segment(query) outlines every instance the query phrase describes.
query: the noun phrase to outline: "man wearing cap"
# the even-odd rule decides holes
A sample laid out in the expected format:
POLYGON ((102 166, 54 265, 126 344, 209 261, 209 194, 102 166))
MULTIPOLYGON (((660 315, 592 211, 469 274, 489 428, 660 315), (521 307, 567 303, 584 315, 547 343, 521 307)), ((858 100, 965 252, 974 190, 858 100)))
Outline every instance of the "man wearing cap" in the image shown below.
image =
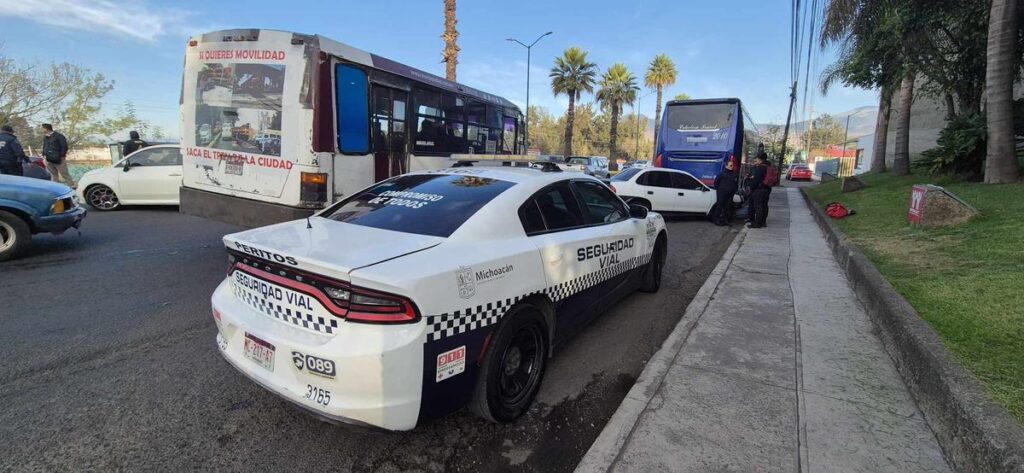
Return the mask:
POLYGON ((0 174, 22 176, 23 174, 22 163, 29 161, 20 143, 14 133, 13 126, 5 124, 0 129, 0 174))

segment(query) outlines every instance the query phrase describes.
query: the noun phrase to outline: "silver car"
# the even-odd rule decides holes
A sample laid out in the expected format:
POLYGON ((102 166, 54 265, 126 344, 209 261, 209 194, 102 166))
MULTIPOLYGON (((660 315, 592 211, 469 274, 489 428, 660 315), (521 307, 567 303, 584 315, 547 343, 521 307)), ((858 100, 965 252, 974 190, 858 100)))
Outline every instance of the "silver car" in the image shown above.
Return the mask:
POLYGON ((564 170, 582 172, 588 175, 603 179, 609 179, 610 175, 608 167, 608 158, 597 156, 571 156, 562 167, 564 170))

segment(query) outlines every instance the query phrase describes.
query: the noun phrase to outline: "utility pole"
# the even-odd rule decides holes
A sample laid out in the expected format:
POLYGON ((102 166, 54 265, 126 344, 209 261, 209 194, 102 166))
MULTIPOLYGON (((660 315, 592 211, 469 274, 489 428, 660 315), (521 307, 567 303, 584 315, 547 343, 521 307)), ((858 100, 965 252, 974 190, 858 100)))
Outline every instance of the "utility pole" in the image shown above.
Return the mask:
POLYGON ((528 152, 530 146, 529 139, 529 105, 530 95, 529 91, 530 87, 530 68, 531 50, 533 46, 543 38, 553 33, 550 31, 541 35, 533 42, 529 46, 513 38, 508 38, 505 40, 517 43, 527 49, 527 74, 526 81, 527 85, 526 90, 526 119, 524 125, 524 141, 528 152))
POLYGON ((794 81, 791 90, 790 98, 791 100, 789 105, 785 127, 782 141, 781 152, 778 161, 778 168, 780 175, 782 172, 783 162, 786 155, 786 147, 792 114, 795 105, 797 81, 794 81))

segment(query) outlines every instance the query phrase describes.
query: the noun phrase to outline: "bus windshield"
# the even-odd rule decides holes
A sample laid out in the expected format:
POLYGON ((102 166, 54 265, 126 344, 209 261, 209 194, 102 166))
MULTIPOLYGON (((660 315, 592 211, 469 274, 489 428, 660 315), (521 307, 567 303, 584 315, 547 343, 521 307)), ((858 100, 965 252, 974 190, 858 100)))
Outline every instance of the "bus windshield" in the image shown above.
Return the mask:
POLYGON ((694 104, 676 105, 668 107, 667 120, 668 129, 682 132, 693 131, 714 131, 732 126, 736 107, 733 103, 715 103, 713 104, 694 104))

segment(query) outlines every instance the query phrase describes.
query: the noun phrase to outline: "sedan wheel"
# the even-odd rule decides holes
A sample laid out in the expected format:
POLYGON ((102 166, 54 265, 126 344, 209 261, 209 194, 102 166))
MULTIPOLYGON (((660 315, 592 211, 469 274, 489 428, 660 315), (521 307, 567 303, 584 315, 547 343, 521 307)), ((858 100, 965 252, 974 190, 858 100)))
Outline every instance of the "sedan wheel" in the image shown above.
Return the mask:
POLYGON ((90 205, 98 210, 105 211, 117 209, 120 205, 119 199, 114 191, 108 187, 103 185, 97 185, 89 189, 86 195, 86 199, 90 205))

